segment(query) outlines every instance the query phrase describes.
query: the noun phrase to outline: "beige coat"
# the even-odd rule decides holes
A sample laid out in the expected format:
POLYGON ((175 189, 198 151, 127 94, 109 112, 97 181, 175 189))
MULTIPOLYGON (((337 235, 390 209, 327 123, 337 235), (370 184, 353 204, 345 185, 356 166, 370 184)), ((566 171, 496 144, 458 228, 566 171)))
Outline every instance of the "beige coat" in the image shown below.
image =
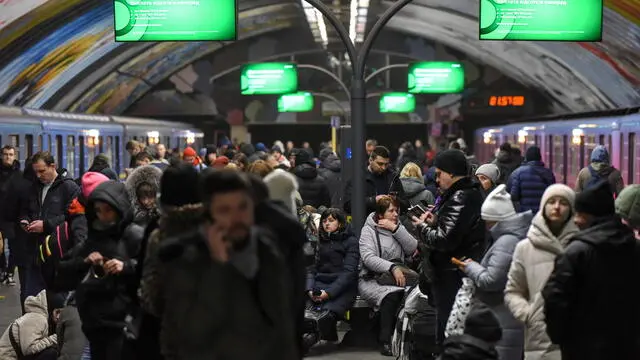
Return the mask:
POLYGON ((541 210, 534 217, 526 239, 518 243, 513 254, 513 260, 508 275, 508 280, 505 290, 505 303, 515 317, 525 324, 525 360, 561 360, 561 354, 558 346, 551 343, 546 331, 546 327, 543 310, 544 301, 541 295, 541 291, 553 270, 556 256, 562 253, 570 237, 578 230, 572 220, 569 221, 559 236, 555 237, 547 225, 541 210))
POLYGON ((15 320, 5 331, 0 340, 0 359, 5 360, 17 360, 18 358, 11 344, 8 331, 12 330, 15 338, 19 344, 24 356, 37 354, 50 347, 57 345, 57 335, 48 336, 49 331, 46 293, 43 289, 37 296, 29 296, 25 301, 25 308, 26 314, 15 320))

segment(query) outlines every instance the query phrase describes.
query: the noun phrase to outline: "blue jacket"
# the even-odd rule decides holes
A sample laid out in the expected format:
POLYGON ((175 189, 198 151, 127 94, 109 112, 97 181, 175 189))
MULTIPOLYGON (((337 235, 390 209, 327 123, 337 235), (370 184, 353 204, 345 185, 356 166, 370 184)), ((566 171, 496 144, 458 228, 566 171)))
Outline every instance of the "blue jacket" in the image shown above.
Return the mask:
POLYGON ((507 191, 510 193, 512 201, 519 204, 517 211, 522 212, 530 210, 534 213, 538 212, 542 195, 548 186, 557 183, 553 172, 549 169, 544 167, 544 163, 540 161, 530 161, 517 168, 511 175, 507 184, 507 191))

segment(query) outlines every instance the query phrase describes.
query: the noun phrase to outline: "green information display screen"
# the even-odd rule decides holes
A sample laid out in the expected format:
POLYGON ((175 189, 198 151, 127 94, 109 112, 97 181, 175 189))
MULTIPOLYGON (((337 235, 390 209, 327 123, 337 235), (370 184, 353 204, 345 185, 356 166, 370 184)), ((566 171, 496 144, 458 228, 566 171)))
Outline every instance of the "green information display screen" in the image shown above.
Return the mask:
POLYGON ((290 63, 256 63, 243 65, 241 72, 241 95, 273 95, 288 94, 296 92, 298 85, 297 68, 296 64, 290 63))
POLYGON ((166 41, 232 41, 237 39, 237 23, 236 0, 192 0, 158 1, 114 0, 114 16, 115 40, 119 42, 166 41))
POLYGON ((314 98, 312 94, 308 92, 298 92, 298 93, 282 95, 278 100, 278 112, 308 112, 313 110, 314 104, 314 98))
POLYGON ((379 105, 379 109, 381 113, 406 113, 415 112, 416 102, 415 96, 411 94, 398 92, 388 93, 382 95, 380 99, 379 105))
POLYGON ((583 42, 598 41, 602 40, 603 0, 480 0, 480 40, 519 40, 542 41, 579 41, 583 42))
POLYGON ((464 90, 465 76, 463 67, 460 63, 452 62, 417 62, 409 65, 408 70, 408 92, 413 93, 443 94, 450 93, 459 93, 464 90))

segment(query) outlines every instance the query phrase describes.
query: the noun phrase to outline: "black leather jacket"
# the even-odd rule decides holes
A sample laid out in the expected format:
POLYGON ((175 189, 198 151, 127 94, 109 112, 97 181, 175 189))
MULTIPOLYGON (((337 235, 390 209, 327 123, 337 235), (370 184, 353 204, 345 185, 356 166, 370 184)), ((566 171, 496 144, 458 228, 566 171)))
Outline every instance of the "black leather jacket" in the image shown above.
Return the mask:
POLYGON ((443 270, 456 268, 450 261, 451 257, 459 258, 464 257, 480 261, 485 250, 486 246, 484 222, 481 218, 481 206, 483 202, 483 197, 478 184, 473 183, 470 178, 462 178, 443 194, 441 204, 435 213, 437 220, 434 226, 421 225, 419 233, 421 243, 431 251, 430 259, 437 272, 443 270))

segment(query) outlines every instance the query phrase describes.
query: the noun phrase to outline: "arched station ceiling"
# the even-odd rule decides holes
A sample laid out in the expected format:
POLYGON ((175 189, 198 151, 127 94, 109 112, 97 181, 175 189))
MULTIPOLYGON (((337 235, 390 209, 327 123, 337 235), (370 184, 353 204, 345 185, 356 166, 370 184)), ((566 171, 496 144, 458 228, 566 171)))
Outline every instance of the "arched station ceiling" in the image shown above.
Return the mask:
MULTIPOLYGON (((229 43, 153 43, 125 44, 113 42, 111 1, 97 0, 13 0, 5 4, 11 17, 0 15, 0 51, 6 58, 0 57, 0 102, 20 106, 53 108, 59 110, 120 113, 155 86, 192 62, 226 47, 229 43), (6 59, 7 49, 12 46, 11 59, 6 59)), ((536 42, 481 42, 477 40, 478 0, 416 0, 392 19, 388 26, 391 30, 428 38, 464 52, 497 69, 516 80, 544 91, 563 109, 575 111, 595 110, 635 105, 640 102, 640 13, 636 0, 606 0, 604 42, 597 44, 536 42)), ((239 41, 285 29, 307 26, 297 1, 262 0, 258 2, 240 0, 239 41)))

